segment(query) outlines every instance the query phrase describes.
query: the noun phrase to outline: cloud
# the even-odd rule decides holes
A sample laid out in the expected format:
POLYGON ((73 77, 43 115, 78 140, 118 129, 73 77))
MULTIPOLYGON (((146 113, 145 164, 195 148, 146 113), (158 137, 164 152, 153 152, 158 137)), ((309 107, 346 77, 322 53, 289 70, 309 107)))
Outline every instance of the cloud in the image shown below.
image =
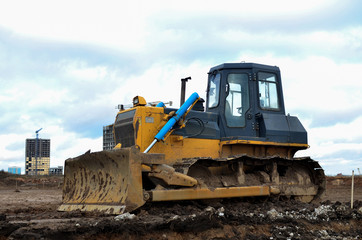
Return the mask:
POLYGON ((325 170, 327 174, 335 174, 341 172, 348 175, 352 169, 361 168, 362 158, 362 132, 359 130, 362 123, 362 115, 352 121, 347 123, 340 123, 330 126, 312 127, 305 125, 307 127, 310 149, 303 151, 304 155, 310 155, 314 159, 320 162, 320 163, 325 170))
MULTIPOLYGON (((197 4, 193 2, 185 1, 179 4, 162 1, 151 2, 137 1, 122 5, 117 1, 107 1, 101 5, 82 1, 72 2, 72 7, 68 7, 69 2, 63 1, 50 4, 46 1, 36 1, 30 5, 41 4, 42 8, 34 8, 27 6, 33 11, 23 11, 17 8, 18 4, 11 2, 2 8, 0 22, 3 27, 23 36, 29 36, 48 42, 56 42, 69 43, 69 47, 76 56, 82 53, 77 48, 82 49, 86 46, 107 48, 113 51, 119 51, 130 59, 134 57, 141 63, 146 56, 145 61, 149 61, 184 56, 187 61, 201 58, 219 57, 225 54, 227 59, 237 51, 244 51, 248 49, 263 51, 283 51, 289 54, 294 50, 302 55, 303 51, 298 51, 304 44, 317 39, 324 45, 331 46, 331 41, 337 37, 328 35, 325 26, 333 26, 337 24, 326 24, 337 19, 344 19, 353 9, 350 4, 340 4, 336 1, 303 1, 303 3, 290 3, 286 1, 259 1, 239 6, 240 1, 232 1, 228 4, 220 4, 212 0, 209 4, 197 4)), ((311 44, 306 44, 302 50, 309 49, 313 52, 315 48, 310 49, 311 44)), ((60 52, 70 53, 65 49, 60 48, 60 52)), ((53 51, 60 46, 50 46, 53 51)), ((355 42, 360 42, 360 37, 356 37, 355 42)), ((335 35, 342 29, 337 27, 335 35)), ((352 21, 350 28, 355 28, 352 21)))
POLYGON ((60 166, 67 157, 78 155, 88 150, 101 149, 102 126, 113 122, 116 112, 114 108, 117 104, 129 104, 135 95, 142 95, 149 101, 173 101, 175 106, 179 106, 180 78, 191 76, 192 80, 187 83, 187 96, 195 91, 205 98, 207 74, 209 68, 224 62, 255 62, 280 66, 282 74, 286 111, 298 116, 308 131, 311 148, 305 153, 320 161, 332 172, 338 171, 338 161, 352 161, 356 167, 362 135, 359 130, 361 115, 362 64, 361 51, 362 33, 360 3, 353 1, 306 1, 300 2, 281 1, 228 2, 210 1, 206 3, 186 1, 175 3, 164 1, 104 1, 100 4, 87 1, 60 1, 52 2, 36 0, 30 3, 17 1, 0 4, 0 96, 1 153, 0 168, 5 168, 8 164, 24 166, 24 144, 26 138, 34 137, 34 131, 42 127, 41 138, 52 138, 52 161, 60 166))

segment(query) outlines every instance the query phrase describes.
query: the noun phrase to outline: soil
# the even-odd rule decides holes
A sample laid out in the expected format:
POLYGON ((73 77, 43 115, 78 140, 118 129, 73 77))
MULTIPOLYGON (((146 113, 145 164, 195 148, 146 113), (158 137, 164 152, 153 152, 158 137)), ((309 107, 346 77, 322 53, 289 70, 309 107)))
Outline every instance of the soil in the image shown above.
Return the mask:
POLYGON ((219 240, 226 239, 362 239, 362 176, 355 176, 353 209, 351 209, 351 177, 340 176, 336 177, 327 177, 326 193, 321 202, 308 204, 292 201, 282 201, 270 198, 239 198, 219 200, 171 202, 147 204, 134 212, 116 216, 112 216, 96 213, 66 212, 58 212, 56 208, 60 205, 62 198, 62 177, 29 177, 9 175, 0 171, 0 239, 146 239, 192 239, 196 240, 207 239, 219 240))

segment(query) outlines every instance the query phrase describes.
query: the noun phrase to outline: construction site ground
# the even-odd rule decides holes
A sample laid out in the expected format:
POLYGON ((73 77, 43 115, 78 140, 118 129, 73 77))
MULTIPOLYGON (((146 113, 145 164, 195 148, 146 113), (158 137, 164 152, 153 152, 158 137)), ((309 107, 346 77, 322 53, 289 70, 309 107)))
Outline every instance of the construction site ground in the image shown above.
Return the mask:
POLYGON ((254 198, 174 202, 147 204, 133 213, 113 216, 96 213, 68 212, 58 212, 57 207, 61 204, 62 196, 62 177, 34 177, 14 176, 0 171, 0 240, 5 239, 169 239, 212 239, 216 240, 227 239, 362 239, 362 176, 356 176, 354 184, 354 206, 351 210, 351 177, 342 176, 332 177, 327 177, 327 187, 326 194, 320 203, 307 204, 293 201, 283 201, 273 198, 254 198))

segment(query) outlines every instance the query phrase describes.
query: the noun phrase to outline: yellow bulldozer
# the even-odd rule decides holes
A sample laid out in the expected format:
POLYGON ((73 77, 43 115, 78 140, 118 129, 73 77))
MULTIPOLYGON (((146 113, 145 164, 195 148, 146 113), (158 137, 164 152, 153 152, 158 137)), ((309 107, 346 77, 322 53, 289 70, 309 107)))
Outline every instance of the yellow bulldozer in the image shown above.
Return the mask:
POLYGON ((182 80, 181 107, 177 109, 166 107, 162 102, 150 107, 142 96, 138 96, 133 99, 133 107, 119 110, 113 125, 114 140, 116 144, 115 149, 85 154, 65 161, 63 201, 59 211, 98 211, 111 214, 119 214, 132 211, 149 202, 243 197, 272 196, 284 199, 294 199, 306 202, 319 199, 325 190, 325 180, 324 171, 318 163, 308 157, 294 158, 295 153, 299 150, 308 149, 307 133, 297 117, 285 113, 282 85, 279 67, 252 63, 225 63, 209 69, 205 109, 204 100, 195 92, 185 101, 185 87, 187 79, 182 80))

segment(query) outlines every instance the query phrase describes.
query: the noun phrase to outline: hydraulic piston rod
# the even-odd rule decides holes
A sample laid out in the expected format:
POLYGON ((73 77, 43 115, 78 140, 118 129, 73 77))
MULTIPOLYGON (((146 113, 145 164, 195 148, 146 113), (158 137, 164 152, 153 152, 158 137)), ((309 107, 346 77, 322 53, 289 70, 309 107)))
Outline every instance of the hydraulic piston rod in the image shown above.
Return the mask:
POLYGON ((176 112, 174 116, 168 120, 168 121, 156 135, 153 141, 147 148, 143 153, 147 153, 155 144, 157 142, 164 139, 166 135, 179 120, 187 113, 188 109, 192 106, 198 101, 200 97, 199 96, 195 91, 185 102, 176 112))

